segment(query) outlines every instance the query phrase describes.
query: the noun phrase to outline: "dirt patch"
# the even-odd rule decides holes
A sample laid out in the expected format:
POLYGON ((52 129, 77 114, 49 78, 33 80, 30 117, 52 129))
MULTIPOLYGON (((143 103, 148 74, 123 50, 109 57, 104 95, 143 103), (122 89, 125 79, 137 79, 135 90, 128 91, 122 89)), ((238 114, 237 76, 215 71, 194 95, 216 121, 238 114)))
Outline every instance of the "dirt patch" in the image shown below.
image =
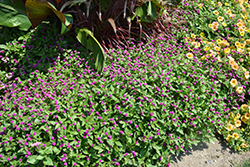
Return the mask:
POLYGON ((242 152, 241 154, 228 146, 227 145, 219 136, 216 136, 216 140, 212 143, 207 143, 203 142, 197 145, 198 146, 193 146, 192 150, 188 150, 187 153, 182 153, 178 156, 172 156, 173 163, 172 161, 171 166, 172 167, 232 167, 237 164, 241 163, 246 160, 250 160, 250 151, 246 152, 242 152))

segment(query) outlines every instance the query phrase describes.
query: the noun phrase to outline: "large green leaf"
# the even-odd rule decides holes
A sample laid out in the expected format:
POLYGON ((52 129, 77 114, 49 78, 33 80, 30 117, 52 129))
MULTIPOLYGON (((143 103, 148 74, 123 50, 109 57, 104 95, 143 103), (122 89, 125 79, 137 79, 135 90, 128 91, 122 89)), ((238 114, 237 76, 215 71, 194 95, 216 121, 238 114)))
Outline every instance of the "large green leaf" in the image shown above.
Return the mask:
POLYGON ((12 7, 19 12, 25 15, 26 15, 26 12, 24 2, 21 0, 0 0, 0 4, 1 3, 5 5, 11 6, 12 7))
POLYGON ((69 31, 70 30, 66 27, 69 26, 73 21, 73 16, 70 14, 64 14, 64 15, 66 19, 65 20, 65 24, 62 23, 61 32, 61 34, 63 34, 69 31))
POLYGON ((10 6, 2 4, 0 4, 0 25, 8 27, 16 27, 20 29, 21 30, 26 31, 31 27, 31 23, 28 18, 28 17, 20 13, 16 10, 10 6))
POLYGON ((37 26, 50 15, 53 13, 57 16, 68 29, 69 30, 71 29, 72 25, 70 22, 69 25, 66 19, 64 14, 56 9, 53 5, 46 0, 27 0, 25 4, 27 14, 31 22, 33 27, 35 27, 37 26))
POLYGON ((37 155, 32 155, 34 156, 30 156, 27 161, 27 162, 31 164, 35 164, 39 162, 38 161, 36 158, 37 158, 37 155))
POLYGON ((53 12, 48 6, 47 8, 46 2, 41 2, 37 0, 27 0, 25 4, 26 12, 32 24, 33 28, 37 27, 40 24, 50 15, 54 13, 53 12))
POLYGON ((95 60, 95 69, 100 73, 102 73, 104 68, 105 58, 105 54, 102 47, 95 37, 93 35, 91 31, 85 28, 81 28, 83 29, 76 28, 75 31, 76 32, 78 41, 82 44, 88 49, 93 52, 95 60))
POLYGON ((151 1, 148 2, 148 6, 147 10, 148 14, 154 18, 155 20, 157 16, 156 10, 156 7, 154 3, 151 1))

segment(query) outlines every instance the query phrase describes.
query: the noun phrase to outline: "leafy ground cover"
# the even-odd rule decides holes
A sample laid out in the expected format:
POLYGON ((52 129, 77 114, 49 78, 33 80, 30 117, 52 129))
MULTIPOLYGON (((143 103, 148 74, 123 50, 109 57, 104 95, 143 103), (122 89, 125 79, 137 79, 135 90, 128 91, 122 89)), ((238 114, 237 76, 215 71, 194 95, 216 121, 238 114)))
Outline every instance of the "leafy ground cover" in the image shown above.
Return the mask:
POLYGON ((148 43, 142 43, 137 46, 130 42, 128 47, 109 50, 103 74, 99 75, 90 68, 91 61, 83 48, 71 35, 59 36, 55 26, 44 24, 26 34, 7 42, 7 47, 1 51, 1 83, 0 142, 0 159, 1 165, 8 166, 117 166, 170 166, 169 155, 182 152, 201 141, 212 141, 215 132, 222 134, 230 146, 239 151, 248 151, 250 142, 248 135, 250 115, 249 106, 250 88, 249 81, 249 43, 249 3, 240 1, 227 1, 222 2, 214 1, 183 1, 180 7, 185 11, 176 11, 173 21, 177 22, 183 18, 189 19, 189 23, 185 29, 173 31, 169 36, 148 39, 148 43))

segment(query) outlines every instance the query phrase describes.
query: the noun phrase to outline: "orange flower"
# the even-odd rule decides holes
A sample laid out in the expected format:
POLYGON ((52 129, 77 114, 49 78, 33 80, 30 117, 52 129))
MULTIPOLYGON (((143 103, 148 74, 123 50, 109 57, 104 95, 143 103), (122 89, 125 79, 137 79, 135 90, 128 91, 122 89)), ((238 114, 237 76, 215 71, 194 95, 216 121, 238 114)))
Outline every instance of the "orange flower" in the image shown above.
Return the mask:
POLYGON ((235 62, 233 59, 229 59, 229 63, 231 66, 236 63, 235 62))
POLYGON ((235 63, 230 66, 235 70, 238 70, 239 68, 238 64, 235 63))

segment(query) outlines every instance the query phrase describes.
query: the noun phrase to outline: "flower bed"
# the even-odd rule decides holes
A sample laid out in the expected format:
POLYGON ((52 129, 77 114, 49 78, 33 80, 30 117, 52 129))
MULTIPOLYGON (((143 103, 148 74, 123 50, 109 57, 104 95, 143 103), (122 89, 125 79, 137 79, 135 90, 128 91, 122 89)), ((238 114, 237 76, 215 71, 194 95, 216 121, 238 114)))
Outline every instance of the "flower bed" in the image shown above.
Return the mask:
MULTIPOLYGON (((250 7, 248 3, 237 5, 237 2, 230 1, 223 3, 206 1, 193 3, 188 1, 183 1, 181 7, 194 16, 186 29, 174 32, 165 37, 151 38, 148 43, 142 43, 136 46, 131 41, 128 47, 109 51, 103 75, 96 74, 90 67, 90 63, 83 49, 68 36, 64 38, 57 36, 57 32, 49 31, 48 26, 41 26, 38 30, 11 42, 6 49, 1 52, 2 63, 1 72, 6 78, 2 79, 4 83, 1 90, 4 95, 1 100, 0 125, 1 132, 0 155, 0 163, 6 166, 99 166, 169 166, 170 162, 169 155, 182 152, 201 141, 212 141, 215 132, 222 134, 232 147, 240 151, 247 151, 249 147, 249 99, 250 95, 249 76, 249 28, 249 14, 239 11, 250 7), (227 2, 230 6, 231 15, 222 15, 228 7, 227 2), (244 36, 240 28, 244 29, 244 36), (43 36, 47 32, 50 36, 43 36)), ((176 13, 175 20, 185 17, 185 13, 176 13)))

